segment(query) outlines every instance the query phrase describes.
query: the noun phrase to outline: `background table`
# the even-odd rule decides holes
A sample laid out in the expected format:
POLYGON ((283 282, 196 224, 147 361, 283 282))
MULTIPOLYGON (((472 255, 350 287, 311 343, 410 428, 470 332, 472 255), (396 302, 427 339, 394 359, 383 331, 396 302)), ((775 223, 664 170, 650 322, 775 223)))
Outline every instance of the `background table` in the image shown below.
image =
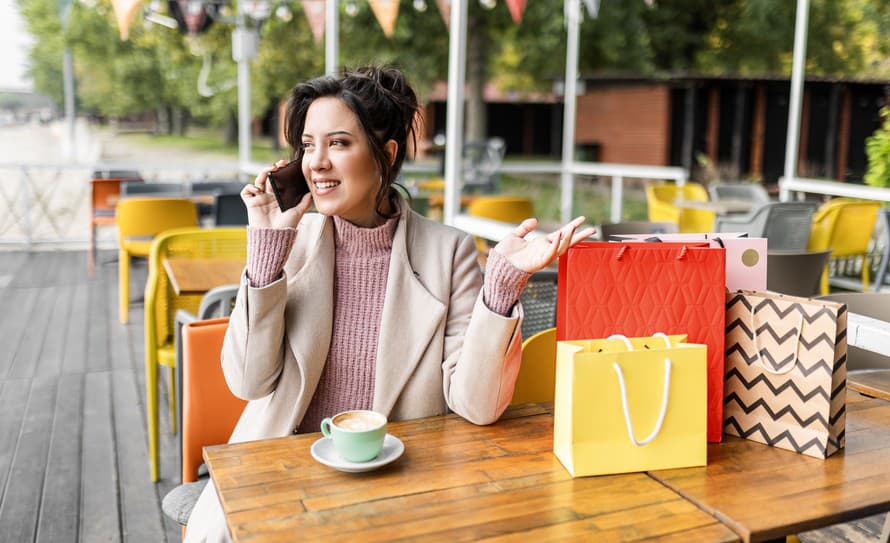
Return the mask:
POLYGON ((402 458, 381 470, 359 474, 340 473, 311 459, 309 447, 321 434, 313 434, 205 448, 204 457, 216 484, 235 541, 288 540, 299 534, 300 540, 388 541, 400 538, 447 542, 494 537, 519 541, 556 540, 612 541, 621 540, 720 542, 738 541, 738 537, 715 519, 643 473, 572 479, 552 453, 552 412, 549 406, 529 404, 508 410, 500 422, 490 426, 475 426, 454 415, 391 423, 389 431, 403 440, 407 448, 402 458))
POLYGON ((754 206, 754 202, 745 200, 725 199, 713 201, 707 201, 687 200, 681 199, 673 202, 675 206, 682 208, 699 210, 712 211, 718 214, 745 213, 749 212, 754 206))
POLYGON ((226 258, 206 258, 177 257, 164 259, 164 267, 173 288, 177 295, 190 294, 202 294, 218 286, 239 283, 245 264, 244 259, 226 258))

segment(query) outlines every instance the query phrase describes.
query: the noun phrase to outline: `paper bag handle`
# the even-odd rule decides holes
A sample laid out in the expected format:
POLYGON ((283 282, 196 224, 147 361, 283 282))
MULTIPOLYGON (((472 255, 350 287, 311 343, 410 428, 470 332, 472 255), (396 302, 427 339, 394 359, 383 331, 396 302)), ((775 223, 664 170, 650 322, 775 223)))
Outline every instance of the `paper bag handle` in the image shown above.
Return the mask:
MULTIPOLYGON (((612 334, 605 339, 607 340, 620 339, 624 342, 626 346, 628 351, 633 351, 633 347, 629 339, 625 335, 621 334, 612 334)), ((651 337, 659 337, 664 339, 667 348, 672 348, 669 337, 665 333, 661 332, 655 332, 651 337)))
POLYGON ((760 349, 758 345, 757 330, 755 319, 755 304, 751 303, 751 331, 753 339, 755 354, 758 365, 766 372, 776 375, 783 375, 789 373, 795 366, 799 359, 799 347, 803 324, 803 312, 799 310, 799 322, 797 328, 797 338, 795 339, 794 358, 793 362, 789 364, 787 369, 779 370, 768 366, 763 360, 760 354, 760 349))
POLYGON ((622 404, 628 434, 631 441, 637 446, 642 446, 651 442, 659 434, 663 424, 668 404, 671 367, 671 360, 666 358, 664 361, 665 369, 664 375, 663 402, 659 416, 654 428, 648 437, 640 441, 637 440, 635 436, 629 410, 626 387, 621 368, 617 362, 613 362, 613 368, 617 375, 620 387, 622 404))

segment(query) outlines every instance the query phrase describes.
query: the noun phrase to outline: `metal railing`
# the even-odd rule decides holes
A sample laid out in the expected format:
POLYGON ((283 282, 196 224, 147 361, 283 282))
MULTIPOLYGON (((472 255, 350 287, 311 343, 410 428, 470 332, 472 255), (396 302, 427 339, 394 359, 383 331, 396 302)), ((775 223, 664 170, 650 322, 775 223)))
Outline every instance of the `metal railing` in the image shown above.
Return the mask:
MULTIPOLYGON (((138 171, 147 182, 173 181, 195 183, 211 180, 236 179, 248 182, 267 164, 252 162, 242 167, 236 162, 209 162, 205 161, 170 163, 142 162, 104 162, 86 163, 0 162, 0 246, 32 246, 42 244, 62 244, 74 247, 85 246, 89 237, 90 179, 95 171, 127 170, 138 171)), ((623 179, 628 178, 673 180, 683 185, 688 173, 682 168, 577 162, 571 166, 571 174, 578 175, 611 177, 611 222, 620 222, 623 197, 623 179)), ((506 162, 500 168, 501 173, 518 174, 561 174, 563 165, 558 162, 506 162)), ((496 240, 502 238, 503 228, 486 228, 487 223, 463 218, 458 222, 475 235, 496 240)), ((409 173, 436 173, 438 169, 435 163, 407 163, 403 169, 409 173)), ((114 239, 109 232, 99 232, 99 244, 110 244, 114 239)))
MULTIPOLYGON (((825 179, 803 178, 787 179, 783 176, 779 181, 779 197, 780 201, 803 200, 806 194, 814 194, 844 197, 890 202, 890 188, 884 188, 840 182, 825 179)), ((871 257, 861 265, 874 265, 874 282, 870 289, 877 291, 882 290, 890 261, 890 211, 884 209, 879 215, 873 234, 871 257)), ((831 277, 831 283, 846 289, 856 290, 861 286, 857 281, 841 277, 831 277)))
MULTIPOLYGON (((90 181, 94 171, 127 170, 138 171, 147 182, 174 181, 194 183, 211 180, 247 178, 236 163, 184 162, 180 163, 100 162, 88 164, 74 163, 0 162, 0 246, 25 246, 30 249, 35 245, 53 244, 75 248, 85 246, 89 239, 90 181)), ((100 232, 99 242, 106 245, 115 239, 106 232, 100 232)))

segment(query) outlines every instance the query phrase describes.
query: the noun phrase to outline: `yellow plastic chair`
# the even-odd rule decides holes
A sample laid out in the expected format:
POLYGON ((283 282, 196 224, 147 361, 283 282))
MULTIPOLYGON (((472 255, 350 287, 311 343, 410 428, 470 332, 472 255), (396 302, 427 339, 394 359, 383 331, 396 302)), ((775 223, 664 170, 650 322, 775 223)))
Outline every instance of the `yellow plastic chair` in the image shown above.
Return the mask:
POLYGON ((713 231, 716 214, 712 211, 683 208, 677 206, 673 203, 679 199, 708 202, 708 191, 698 183, 688 182, 682 186, 671 183, 650 184, 645 187, 649 222, 672 222, 677 224, 680 232, 700 233, 713 231))
POLYGON ((556 352, 556 327, 541 331, 523 341, 522 350, 521 368, 517 378, 511 405, 534 402, 549 402, 554 401, 556 352))
POLYGON ((156 235, 166 230, 174 228, 198 226, 198 216, 195 204, 188 199, 174 198, 125 198, 118 203, 116 212, 117 216, 119 255, 118 269, 119 273, 119 318, 121 323, 128 323, 130 257, 135 256, 148 257, 152 242, 156 235))
MULTIPOLYGON (((847 198, 836 198, 827 202, 817 210, 813 217, 808 247, 808 251, 818 251, 831 250, 831 259, 850 258, 862 258, 861 275, 863 292, 867 292, 869 284, 869 266, 867 256, 872 235, 880 206, 880 202, 858 200, 847 198)), ((820 290, 821 294, 829 294, 829 267, 827 263, 823 271, 820 290)))
POLYGON ((158 235, 152 244, 149 256, 149 273, 145 291, 144 321, 145 335, 146 406, 149 436, 150 462, 152 482, 159 479, 158 366, 166 366, 169 371, 169 407, 172 429, 175 434, 177 425, 176 408, 176 378, 175 315, 180 308, 197 315, 203 294, 177 295, 170 282, 163 264, 164 259, 170 257, 201 257, 246 258, 246 227, 235 227, 204 229, 192 227, 168 230, 158 235))
MULTIPOLYGON (((526 197, 493 195, 482 195, 473 198, 466 209, 469 215, 518 225, 522 221, 534 216, 534 210, 532 200, 526 197)), ((477 246, 481 252, 485 253, 487 249, 487 243, 477 237, 477 246)))

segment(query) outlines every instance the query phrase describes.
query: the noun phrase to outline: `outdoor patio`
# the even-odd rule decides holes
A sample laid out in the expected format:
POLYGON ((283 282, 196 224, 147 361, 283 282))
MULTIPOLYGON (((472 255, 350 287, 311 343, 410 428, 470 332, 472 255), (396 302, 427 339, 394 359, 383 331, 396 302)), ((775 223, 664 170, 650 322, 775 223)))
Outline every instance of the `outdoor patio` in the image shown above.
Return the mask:
MULTIPOLYGON (((0 317, 0 333, 8 342, 0 354, 0 473, 2 497, 0 508, 0 541, 180 541, 180 528, 162 514, 160 503, 165 493, 178 482, 178 438, 169 432, 169 420, 161 416, 161 482, 150 482, 146 439, 142 303, 131 303, 129 325, 117 322, 117 270, 114 251, 100 251, 94 280, 88 280, 85 271, 86 251, 55 251, 51 252, 4 252, 0 258, 0 305, 7 309, 0 317)), ((145 262, 137 261, 131 271, 133 298, 140 297, 147 273, 145 262)), ((161 387, 161 405, 166 405, 166 387, 161 387)))
MULTIPOLYGON (((161 415, 161 480, 156 484, 150 482, 146 439, 142 304, 133 293, 128 325, 119 324, 116 313, 117 269, 114 251, 100 251, 94 280, 85 278, 86 251, 4 252, 0 258, 0 304, 7 309, 0 317, 0 332, 9 341, 0 358, 0 433, 0 486, 4 493, 0 509, 0 541, 180 541, 180 528, 162 514, 160 505, 163 495, 178 482, 178 438, 169 432, 169 420, 161 415)), ((884 514, 802 535, 801 540, 813 543, 836 541, 864 542, 874 540, 882 527, 884 514)), ((134 261, 131 292, 141 293, 147 274, 145 261, 134 261)), ((160 406, 166 404, 166 387, 161 388, 160 406)))

